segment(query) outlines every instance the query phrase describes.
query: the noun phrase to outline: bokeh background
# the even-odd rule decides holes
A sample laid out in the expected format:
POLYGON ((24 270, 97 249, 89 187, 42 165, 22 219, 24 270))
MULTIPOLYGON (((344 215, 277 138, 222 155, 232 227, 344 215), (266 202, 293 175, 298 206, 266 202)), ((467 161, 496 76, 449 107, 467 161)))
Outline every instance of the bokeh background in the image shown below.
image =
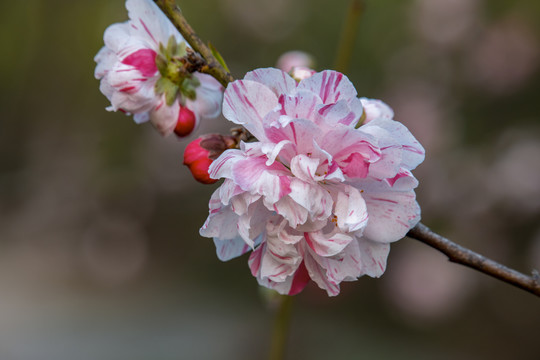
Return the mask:
MULTIPOLYGON (((207 201, 215 187, 196 184, 181 163, 183 149, 189 140, 163 139, 148 125, 137 126, 124 114, 105 112, 107 102, 93 76, 93 57, 102 45, 103 32, 108 25, 128 19, 123 1, 22 0, 0 2, 0 360, 79 360, 264 359, 268 350, 272 315, 248 269, 246 256, 224 264, 217 260, 212 241, 197 234, 207 215, 207 201)), ((362 96, 381 98, 394 108, 397 119, 407 125, 428 151, 426 160, 415 172, 421 183, 416 193, 423 210, 423 222, 453 240, 526 273, 540 265, 540 2, 527 0, 367 0, 348 75, 362 96)), ((296 297, 288 359, 537 359, 540 352, 540 299, 475 271, 448 263, 443 255, 414 240, 405 239, 393 245, 385 275, 379 280, 364 278, 342 285, 342 294, 332 299, 313 285, 296 297)), ((253 68, 273 66, 280 54, 290 50, 304 50, 316 57, 318 70, 332 67, 348 0, 181 0, 183 12, 204 39, 211 40, 225 58, 236 78, 253 68)), ((230 126, 223 120, 204 124, 198 133, 224 131, 230 126)))

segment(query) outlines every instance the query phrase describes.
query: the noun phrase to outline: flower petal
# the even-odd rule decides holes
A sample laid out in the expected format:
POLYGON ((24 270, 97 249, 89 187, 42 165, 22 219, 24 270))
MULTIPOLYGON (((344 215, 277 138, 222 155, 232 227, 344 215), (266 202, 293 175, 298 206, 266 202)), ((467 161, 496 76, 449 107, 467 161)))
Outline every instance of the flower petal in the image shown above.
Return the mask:
POLYGON ((154 2, 150 0, 126 0, 126 6, 130 19, 130 29, 135 36, 139 36, 147 41, 154 49, 158 49, 160 43, 166 45, 171 35, 175 36, 177 42, 185 41, 178 31, 154 2))
POLYGON ((368 240, 364 238, 359 238, 358 243, 360 254, 360 259, 362 266, 362 273, 372 277, 380 277, 384 272, 386 268, 386 262, 390 249, 390 245, 385 243, 380 243, 368 240))
POLYGON ((364 98, 360 98, 362 104, 364 108, 365 115, 364 124, 366 124, 373 120, 377 118, 393 119, 394 113, 392 109, 386 104, 382 100, 364 98))
POLYGON ((274 92, 277 98, 282 94, 289 94, 293 93, 296 89, 296 81, 290 77, 287 73, 281 70, 273 68, 261 68, 249 72, 245 75, 244 80, 249 80, 257 82, 264 85, 274 92))
POLYGON ((357 93, 353 85, 346 76, 338 72, 329 70, 325 70, 301 81, 297 86, 298 91, 303 90, 307 90, 316 94, 320 97, 324 104, 330 104, 335 103, 341 99, 347 99, 356 97, 357 93))
POLYGON ((237 124, 240 124, 247 128, 250 132, 260 140, 264 139, 264 133, 262 129, 263 120, 266 115, 278 105, 278 98, 271 89, 260 83, 254 81, 244 80, 240 80, 229 84, 224 94, 223 111, 223 115, 229 120, 237 124))
POLYGON ((361 127, 362 130, 373 135, 380 134, 379 146, 382 148, 391 147, 398 147, 402 149, 402 153, 401 166, 409 170, 413 170, 417 166, 425 159, 425 150, 404 125, 396 121, 382 118, 378 118, 361 127), (384 130, 391 136, 382 136, 380 128, 384 130))
POLYGON ((214 242, 216 247, 216 251, 218 258, 222 261, 227 261, 243 254, 252 249, 247 243, 239 236, 235 238, 230 240, 221 240, 214 238, 214 242))
POLYGON ((266 206, 271 206, 284 196, 290 193, 290 182, 288 170, 281 164, 276 162, 267 167, 265 157, 255 157, 253 158, 246 158, 237 162, 233 168, 233 179, 243 190, 255 193, 260 194, 264 197, 266 206))
POLYGON ((397 191, 390 186, 387 181, 368 180, 359 185, 364 191, 362 195, 367 205, 367 209, 369 214, 369 221, 362 235, 370 240, 386 243, 396 241, 404 237, 409 230, 420 220, 420 209, 416 201, 414 191, 411 189, 407 191, 397 191))

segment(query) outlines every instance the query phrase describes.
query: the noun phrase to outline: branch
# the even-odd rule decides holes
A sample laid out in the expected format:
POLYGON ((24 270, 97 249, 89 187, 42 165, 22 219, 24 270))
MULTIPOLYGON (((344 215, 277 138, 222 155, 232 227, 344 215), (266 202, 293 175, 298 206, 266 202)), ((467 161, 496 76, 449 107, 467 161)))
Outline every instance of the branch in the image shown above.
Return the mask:
POLYGON ((340 72, 345 73, 349 67, 354 47, 354 44, 357 38, 360 19, 364 11, 365 3, 361 0, 351 0, 347 14, 346 20, 345 20, 340 37, 339 44, 335 61, 334 69, 340 72))
POLYGON ((170 20, 179 31, 185 39, 195 51, 201 54, 206 61, 206 65, 200 68, 200 72, 202 72, 212 76, 217 80, 226 88, 228 83, 234 81, 234 79, 230 73, 224 68, 216 58, 211 50, 200 38, 189 24, 183 15, 180 9, 176 4, 174 0, 154 0, 156 4, 170 20))
POLYGON ((414 228, 410 230, 407 236, 420 241, 438 250, 447 256, 451 262, 461 264, 513 285, 540 297, 540 278, 537 272, 533 270, 533 276, 528 276, 507 267, 461 246, 433 232, 423 224, 419 223, 414 228))

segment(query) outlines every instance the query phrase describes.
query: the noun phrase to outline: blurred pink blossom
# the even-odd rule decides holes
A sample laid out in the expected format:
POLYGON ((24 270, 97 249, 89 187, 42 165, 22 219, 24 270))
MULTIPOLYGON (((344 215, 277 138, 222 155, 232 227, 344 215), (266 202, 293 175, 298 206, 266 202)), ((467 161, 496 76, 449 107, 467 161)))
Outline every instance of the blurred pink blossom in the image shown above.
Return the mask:
POLYGON ((480 6, 480 0, 417 0, 412 9, 412 19, 415 27, 419 34, 427 40, 437 44, 449 46, 457 44, 465 40, 470 34, 475 25, 478 21, 480 6))
POLYGON ((467 64, 470 81, 486 91, 496 94, 505 94, 514 92, 525 83, 538 69, 540 48, 539 41, 527 23, 521 19, 510 17, 486 29, 479 39, 471 47, 467 64))
POLYGON ((392 270, 388 272, 384 286, 388 301, 408 315, 412 315, 413 321, 434 320, 447 317, 453 315, 463 306, 473 290, 473 280, 469 269, 461 268, 445 260, 444 256, 432 249, 419 244, 415 244, 399 252, 393 260, 392 270))
POLYGON ((285 72, 290 72, 293 68, 297 67, 310 69, 314 67, 314 58, 309 54, 305 52, 301 51, 290 51, 283 54, 278 58, 276 66, 278 68, 285 72))

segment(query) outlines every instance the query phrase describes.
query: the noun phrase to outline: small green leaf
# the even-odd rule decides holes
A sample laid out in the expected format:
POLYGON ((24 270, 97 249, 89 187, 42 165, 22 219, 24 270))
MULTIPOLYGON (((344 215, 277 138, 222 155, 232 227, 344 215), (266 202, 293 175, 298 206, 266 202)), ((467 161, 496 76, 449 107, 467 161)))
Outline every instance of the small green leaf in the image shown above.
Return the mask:
POLYGON ((162 77, 155 83, 155 91, 157 95, 165 94, 166 102, 168 106, 171 106, 174 102, 178 94, 179 87, 166 77, 162 77))
POLYGON ((171 87, 167 89, 165 93, 166 103, 168 106, 172 106, 178 95, 179 87, 171 83, 172 85, 171 87))
POLYGON ((209 42, 208 45, 213 55, 218 61, 225 70, 230 73, 230 71, 223 58, 221 55, 213 45, 213 44, 209 42))
POLYGON ((156 83, 154 88, 157 95, 160 95, 164 93, 167 85, 165 83, 169 81, 167 78, 161 77, 162 78, 158 79, 156 83))
POLYGON ((191 100, 195 100, 196 98, 196 88, 200 83, 198 79, 194 77, 190 77, 192 78, 184 78, 180 87, 180 90, 183 95, 187 98, 191 100))
POLYGON ((163 55, 161 56, 166 56, 166 50, 163 44, 160 41, 159 46, 159 54, 163 55))
POLYGON ((174 55, 176 57, 182 57, 186 55, 187 53, 186 48, 186 44, 185 42, 181 42, 177 47, 176 52, 174 55))
POLYGON ((200 81, 197 77, 193 76, 192 75, 189 79, 191 85, 195 88, 199 86, 200 86, 200 81))
POLYGON ((365 110, 365 108, 358 122, 355 126, 356 130, 357 129, 362 126, 367 116, 365 110))
POLYGON ((171 35, 168 40, 167 49, 167 57, 169 58, 174 55, 177 51, 177 45, 176 38, 173 36, 175 35, 171 35))
POLYGON ((156 66, 162 76, 166 76, 167 74, 167 67, 168 69, 167 61, 162 54, 158 54, 155 60, 156 66))

